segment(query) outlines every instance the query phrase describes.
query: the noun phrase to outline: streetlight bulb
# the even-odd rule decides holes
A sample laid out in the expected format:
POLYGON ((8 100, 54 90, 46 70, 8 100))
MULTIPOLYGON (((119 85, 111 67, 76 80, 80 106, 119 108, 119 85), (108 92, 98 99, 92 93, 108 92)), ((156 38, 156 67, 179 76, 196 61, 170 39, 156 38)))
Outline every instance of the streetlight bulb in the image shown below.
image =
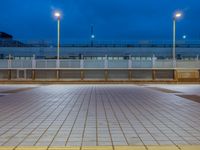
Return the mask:
POLYGON ((183 35, 182 38, 185 39, 188 37, 185 35, 183 35))
POLYGON ((61 15, 59 12, 55 12, 54 15, 54 16, 59 18, 61 15))
POLYGON ((179 12, 175 14, 175 18, 180 18, 182 15, 183 14, 179 12))
POLYGON ((91 35, 91 38, 94 39, 95 37, 95 35, 91 35))

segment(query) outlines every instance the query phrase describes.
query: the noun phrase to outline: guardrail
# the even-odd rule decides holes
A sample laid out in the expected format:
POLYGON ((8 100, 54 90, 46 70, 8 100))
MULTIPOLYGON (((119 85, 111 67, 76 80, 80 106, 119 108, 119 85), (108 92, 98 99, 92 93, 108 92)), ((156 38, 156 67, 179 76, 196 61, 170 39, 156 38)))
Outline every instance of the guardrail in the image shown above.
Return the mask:
POLYGON ((33 59, 31 60, 0 60, 0 83, 9 81, 14 82, 18 81, 33 82, 50 82, 57 81, 55 82, 73 81, 78 82, 82 81, 86 82, 91 81, 99 81, 103 82, 112 81, 110 82, 117 81, 130 82, 134 81, 141 82, 147 81, 154 82, 160 81, 163 82, 194 82, 199 83, 200 79, 200 61, 189 61, 177 60, 175 68, 172 60, 156 60, 154 59, 146 61, 128 60, 110 60, 106 59, 102 60, 82 60, 84 59, 76 60, 43 60, 37 60, 33 59))
POLYGON ((130 60, 132 59, 126 60, 110 60, 106 59, 102 60, 81 60, 83 59, 78 60, 74 59, 70 60, 66 60, 62 59, 58 61, 58 60, 41 59, 23 60, 11 60, 3 59, 5 60, 0 60, 0 69, 24 68, 29 69, 40 68, 58 68, 100 68, 104 69, 109 68, 137 68, 171 68, 194 68, 199 69, 200 67, 200 60, 187 61, 183 60, 177 60, 175 63, 175 67, 173 65, 173 61, 171 60, 158 60, 154 59, 150 60, 130 60))

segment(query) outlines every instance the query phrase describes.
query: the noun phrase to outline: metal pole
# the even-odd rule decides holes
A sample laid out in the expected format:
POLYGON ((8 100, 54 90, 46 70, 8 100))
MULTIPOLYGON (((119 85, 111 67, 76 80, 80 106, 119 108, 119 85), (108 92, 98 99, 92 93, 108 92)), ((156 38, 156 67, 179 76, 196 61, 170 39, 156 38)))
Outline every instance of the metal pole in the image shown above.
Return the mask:
POLYGON ((172 54, 173 58, 173 66, 175 69, 176 65, 176 19, 174 16, 173 21, 173 50, 172 54))
POLYGON ((60 17, 58 17, 57 31, 57 60, 58 66, 59 68, 60 54, 60 17))

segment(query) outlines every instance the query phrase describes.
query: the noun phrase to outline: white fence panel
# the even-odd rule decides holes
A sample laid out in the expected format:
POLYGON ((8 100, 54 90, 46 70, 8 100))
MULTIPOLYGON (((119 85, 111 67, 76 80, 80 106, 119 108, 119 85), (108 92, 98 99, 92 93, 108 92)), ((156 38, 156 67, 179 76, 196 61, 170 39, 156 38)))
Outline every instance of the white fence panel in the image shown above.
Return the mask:
POLYGON ((173 61, 171 60, 156 60, 154 66, 154 68, 173 68, 173 61))
POLYGON ((134 60, 133 62, 132 60, 132 68, 152 68, 153 66, 153 65, 152 61, 140 61, 142 60, 138 61, 134 60))
POLYGON ((84 68, 104 68, 105 67, 104 64, 104 60, 84 60, 84 68))
POLYGON ((108 60, 108 68, 128 68, 128 60, 108 60))
POLYGON ((8 68, 8 60, 0 60, 0 68, 8 68))
POLYGON ((60 68, 80 68, 80 60, 60 60, 60 68))

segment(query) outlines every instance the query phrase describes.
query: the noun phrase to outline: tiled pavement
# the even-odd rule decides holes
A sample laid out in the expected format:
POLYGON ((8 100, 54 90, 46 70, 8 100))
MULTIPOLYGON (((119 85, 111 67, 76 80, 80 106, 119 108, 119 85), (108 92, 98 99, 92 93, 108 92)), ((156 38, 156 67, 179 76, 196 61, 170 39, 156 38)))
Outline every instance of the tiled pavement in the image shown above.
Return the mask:
MULTIPOLYGON (((17 91, 16 93, 10 93, 0 96, 0 150, 4 146, 22 147, 25 146, 42 146, 55 147, 53 146, 69 147, 87 149, 87 146, 111 146, 111 148, 123 146, 140 146, 147 149, 147 146, 168 145, 176 148, 181 149, 179 145, 200 145, 200 103, 195 102, 176 96, 176 93, 166 93, 158 90, 147 88, 150 86, 124 85, 119 85, 59 85, 37 86, 33 89, 17 91)), ((191 91, 198 95, 200 92, 200 85, 189 86, 184 85, 184 90, 174 88, 180 92, 191 91)), ((11 84, 10 86, 0 86, 0 93, 6 89, 13 88, 11 84)), ((14 89, 30 87, 23 85, 23 86, 17 85, 14 89)), ((174 90, 173 86, 166 88, 174 90)))

